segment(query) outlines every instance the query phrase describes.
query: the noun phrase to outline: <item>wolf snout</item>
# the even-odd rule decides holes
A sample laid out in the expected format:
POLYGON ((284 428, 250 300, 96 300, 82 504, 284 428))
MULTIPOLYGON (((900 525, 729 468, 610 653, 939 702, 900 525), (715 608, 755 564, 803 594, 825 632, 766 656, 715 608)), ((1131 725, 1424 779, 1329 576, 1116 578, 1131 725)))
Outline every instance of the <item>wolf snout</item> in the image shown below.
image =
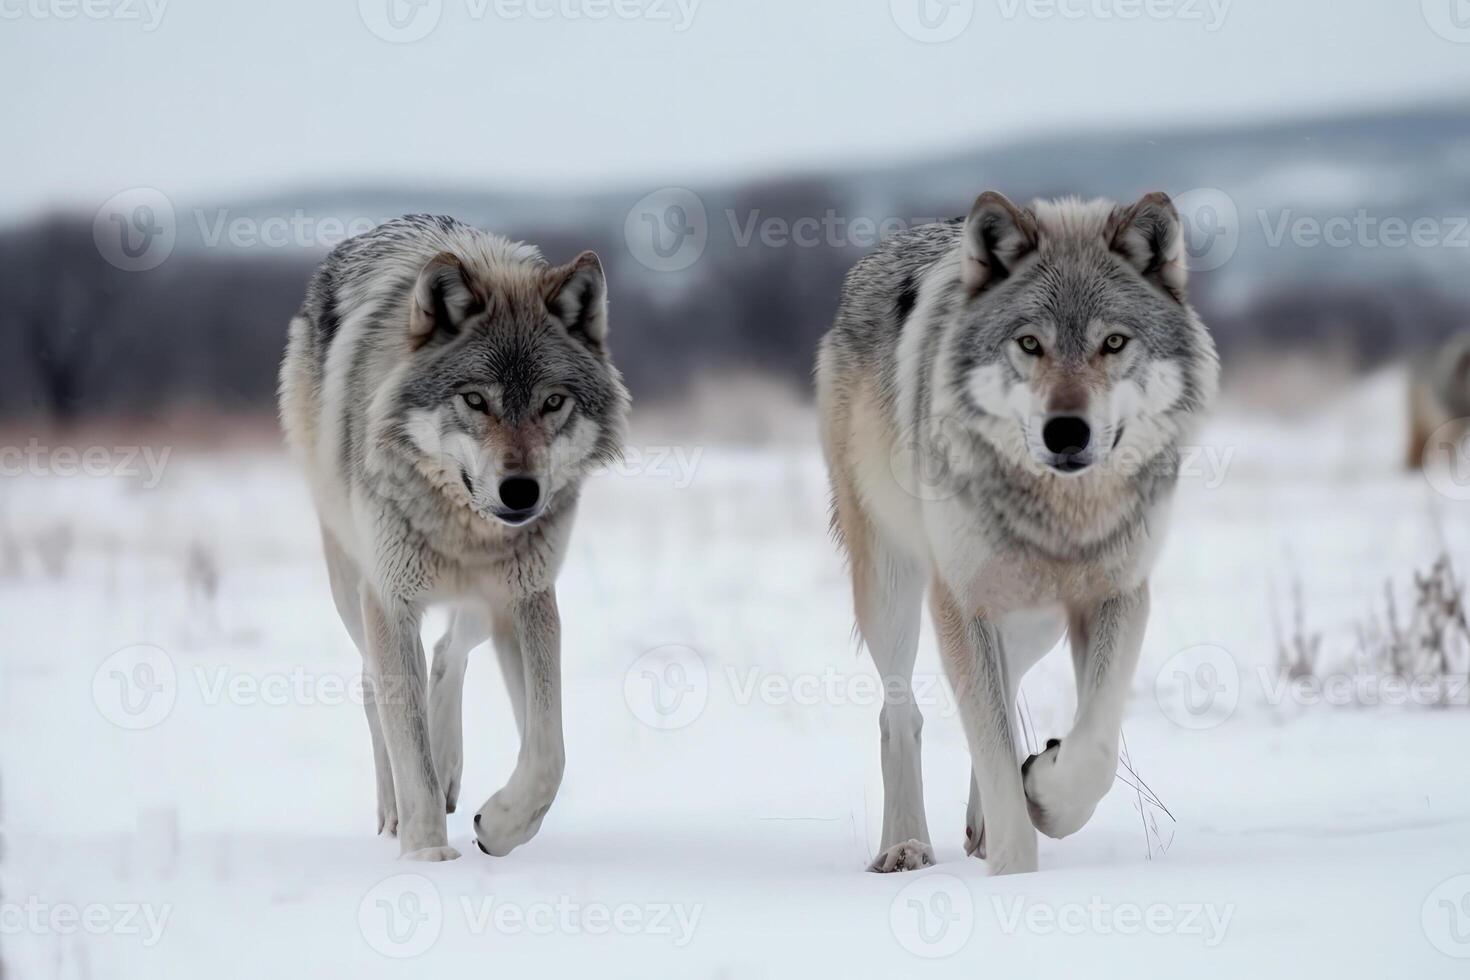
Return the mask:
POLYGON ((519 526, 528 523, 540 514, 543 500, 542 490, 539 482, 536 478, 525 476, 513 476, 502 479, 497 488, 501 506, 495 510, 496 517, 504 523, 513 526, 519 526))
POLYGON ((1077 456, 1088 449, 1091 439, 1091 428, 1084 419, 1074 416, 1057 416, 1048 420, 1043 427, 1043 441, 1048 450, 1060 456, 1077 456))
POLYGON ((540 487, 537 479, 521 476, 503 479, 499 487, 499 495, 504 506, 513 511, 528 511, 534 508, 540 500, 540 487))
POLYGON ((1056 415, 1047 419, 1042 428, 1042 441, 1050 456, 1045 461, 1052 469, 1065 474, 1078 473, 1088 468, 1094 461, 1094 453, 1092 449, 1092 431, 1086 420, 1078 416, 1068 415, 1056 415))

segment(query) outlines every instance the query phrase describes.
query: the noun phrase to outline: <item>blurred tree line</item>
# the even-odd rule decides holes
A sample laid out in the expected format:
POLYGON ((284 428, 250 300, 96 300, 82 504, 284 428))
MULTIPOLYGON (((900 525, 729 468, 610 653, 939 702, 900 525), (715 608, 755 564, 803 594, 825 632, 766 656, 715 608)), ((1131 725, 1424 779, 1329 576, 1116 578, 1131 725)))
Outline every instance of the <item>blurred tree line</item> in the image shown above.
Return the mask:
MULTIPOLYGON (((1130 200, 1143 190, 1232 187, 1239 241, 1227 263, 1192 276, 1191 295, 1228 361, 1234 352, 1330 351, 1364 369, 1427 347, 1470 324, 1470 247, 1459 247, 1456 220, 1470 211, 1470 164, 1448 150, 1470 138, 1470 109, 1452 107, 1418 112, 1189 133, 1110 135, 1026 144, 905 165, 702 189, 697 197, 708 239, 687 268, 661 272, 634 244, 640 193, 528 198, 472 194, 379 194, 369 203, 344 204, 342 194, 256 204, 266 213, 393 214, 416 210, 444 213, 537 244, 551 261, 565 261, 587 247, 599 251, 608 274, 615 357, 636 397, 645 403, 677 398, 702 378, 727 372, 759 372, 808 392, 815 345, 834 315, 844 274, 874 243, 873 231, 964 214, 980 188, 1001 188, 1017 201, 1072 192, 1130 200), (1432 248, 1387 248, 1371 241, 1348 248, 1299 248, 1267 241, 1269 228, 1285 219, 1319 221, 1356 213, 1437 219, 1445 237, 1432 248), (1292 200, 1307 138, 1315 153, 1342 171, 1366 175, 1340 200, 1301 210, 1292 200), (1404 179, 1391 186, 1367 178, 1388 167, 1404 179), (1286 188, 1264 199, 1257 188, 1286 188)), ((96 416, 147 418, 191 408, 216 413, 270 413, 287 326, 326 247, 240 248, 207 239, 211 223, 180 214, 180 241, 162 264, 144 273, 124 271, 103 258, 89 218, 59 214, 0 232, 0 416, 78 420, 96 416)))

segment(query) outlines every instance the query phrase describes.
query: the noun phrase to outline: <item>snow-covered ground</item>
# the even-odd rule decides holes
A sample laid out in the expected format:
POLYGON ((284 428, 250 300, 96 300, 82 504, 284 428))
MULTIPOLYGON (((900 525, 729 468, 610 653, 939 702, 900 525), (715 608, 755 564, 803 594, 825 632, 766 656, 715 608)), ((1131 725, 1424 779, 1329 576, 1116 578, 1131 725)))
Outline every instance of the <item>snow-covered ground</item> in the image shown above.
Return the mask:
MULTIPOLYGON (((1208 458, 1185 484, 1155 582, 1154 612, 1125 730, 1131 766, 1081 834, 1042 844, 1040 873, 993 880, 962 848, 968 758, 928 632, 921 651, 927 805, 939 866, 917 874, 866 875, 881 820, 876 687, 870 662, 855 652, 843 569, 826 535, 824 474, 814 448, 643 447, 629 473, 601 477, 589 490, 562 587, 568 764, 564 786, 537 839, 503 860, 472 848, 469 815, 511 772, 517 745, 493 656, 478 651, 469 670, 463 807, 448 823, 462 860, 432 867, 396 862, 396 842, 374 838, 373 778, 366 728, 353 692, 359 661, 333 611, 304 486, 273 452, 174 453, 154 489, 145 478, 10 477, 0 491, 0 783, 5 853, 0 868, 0 956, 14 978, 422 976, 432 969, 510 976, 906 976, 922 970, 969 976, 1465 976, 1470 959, 1470 707, 1362 703, 1403 700, 1390 685, 1345 676, 1320 705, 1278 689, 1273 618, 1290 619, 1292 582, 1299 579, 1308 631, 1321 630, 1329 675, 1392 577, 1401 587, 1444 548, 1470 566, 1470 507, 1398 469, 1397 381, 1389 377, 1318 417, 1290 425, 1226 413, 1201 436, 1208 458)), ((1028 738, 1065 735, 1073 695, 1068 660, 1056 651, 1025 682, 1028 738)))

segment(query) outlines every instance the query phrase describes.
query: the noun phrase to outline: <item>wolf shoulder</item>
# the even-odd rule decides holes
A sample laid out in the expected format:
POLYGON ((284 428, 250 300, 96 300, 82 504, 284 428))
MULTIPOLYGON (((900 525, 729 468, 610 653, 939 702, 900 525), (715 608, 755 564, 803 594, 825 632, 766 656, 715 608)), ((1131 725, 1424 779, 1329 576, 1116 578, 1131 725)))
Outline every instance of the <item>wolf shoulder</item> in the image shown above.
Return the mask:
POLYGON ((832 333, 885 337, 898 334, 915 309, 924 277, 938 262, 958 247, 964 223, 963 217, 948 221, 916 227, 886 239, 854 265, 845 278, 837 317, 832 333))

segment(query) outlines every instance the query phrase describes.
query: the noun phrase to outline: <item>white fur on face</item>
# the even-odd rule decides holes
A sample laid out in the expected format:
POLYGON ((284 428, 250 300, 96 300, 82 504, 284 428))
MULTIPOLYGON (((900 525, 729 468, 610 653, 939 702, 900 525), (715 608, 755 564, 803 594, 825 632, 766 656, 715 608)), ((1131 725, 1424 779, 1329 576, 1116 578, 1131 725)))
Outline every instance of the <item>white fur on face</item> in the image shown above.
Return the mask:
POLYGON ((973 369, 966 382, 967 392, 974 404, 989 414, 979 424, 980 433, 1005 456, 1018 462, 1023 461, 1029 456, 1040 462, 1043 458, 1039 438, 1039 424, 1033 424, 1039 416, 1039 401, 1029 384, 1022 380, 1013 380, 1002 364, 986 364, 973 369))
POLYGON ((458 426, 458 418, 450 406, 439 406, 432 409, 416 409, 409 412, 404 423, 410 440, 420 454, 419 467, 433 477, 442 488, 467 500, 477 512, 484 512, 495 504, 494 493, 500 482, 499 468, 493 454, 487 451, 478 439, 458 426), (468 475, 474 488, 472 493, 464 485, 463 475, 468 475))
POLYGON ((548 496, 556 492, 580 476, 587 461, 595 449, 599 434, 597 425, 584 416, 578 415, 571 424, 564 427, 551 442, 547 481, 548 496))
MULTIPOLYGON (((1163 415, 1177 402, 1184 388, 1183 372, 1173 361, 1152 362, 1142 384, 1126 379, 1114 384, 1106 399, 1093 399, 1085 417, 1094 434, 1093 466, 1104 462, 1113 451, 1120 426, 1124 429, 1122 445, 1150 456, 1174 436, 1172 427, 1163 423, 1163 415)), ((1047 417, 1044 402, 1025 380, 1013 380, 1001 364, 987 364, 974 369, 967 380, 967 392, 975 404, 993 417, 982 421, 979 430, 1001 451, 1015 460, 1030 459, 1045 466, 1052 456, 1043 443, 1041 431, 1047 417), (1007 424, 1014 418, 1016 427, 1007 424)))
MULTIPOLYGON (((506 475, 496 454, 487 449, 480 439, 463 428, 463 423, 453 406, 446 405, 428 409, 414 409, 405 418, 405 431, 420 456, 418 467, 449 495, 469 504, 484 517, 501 508, 497 490, 506 475), (472 493, 463 485, 466 474, 474 488, 472 493)), ((551 443, 543 471, 528 473, 543 483, 542 501, 546 502, 557 492, 582 476, 587 462, 595 449, 599 435, 597 424, 580 415, 557 434, 551 443)))
POLYGON ((1184 391, 1184 376, 1179 366, 1171 361, 1158 361, 1150 364, 1142 385, 1130 380, 1119 383, 1113 390, 1110 400, 1110 410, 1114 426, 1126 425, 1123 445, 1147 459, 1175 437, 1174 426, 1166 421, 1165 413, 1178 402, 1184 391))
POLYGON ((974 404, 993 416, 1023 416, 1032 412, 1035 399, 1028 386, 1022 381, 1009 381, 1003 365, 997 364, 987 364, 974 368, 967 381, 968 392, 974 404))

